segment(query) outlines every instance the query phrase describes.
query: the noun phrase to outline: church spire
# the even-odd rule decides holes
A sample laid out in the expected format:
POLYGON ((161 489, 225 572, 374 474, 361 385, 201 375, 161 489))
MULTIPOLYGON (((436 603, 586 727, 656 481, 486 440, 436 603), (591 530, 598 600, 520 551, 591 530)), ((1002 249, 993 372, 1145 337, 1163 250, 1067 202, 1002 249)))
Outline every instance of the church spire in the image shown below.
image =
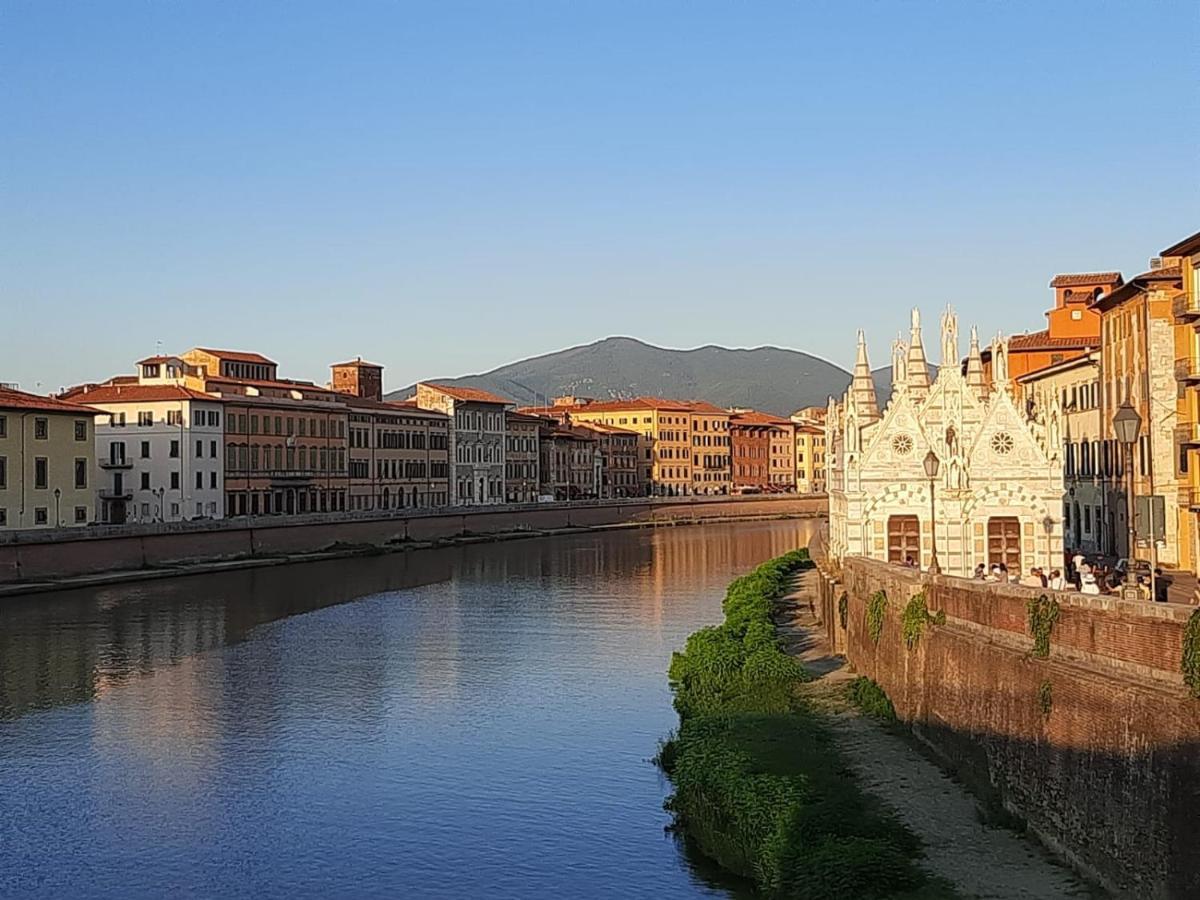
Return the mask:
POLYGON ((865 421, 873 421, 880 418, 874 384, 868 359, 866 342, 864 332, 860 329, 858 333, 856 360, 850 389, 853 393, 859 416, 865 421))
POLYGON ((913 308, 911 329, 908 352, 907 371, 909 388, 918 398, 923 397, 927 393, 930 386, 929 369, 923 346, 921 331, 919 308, 913 308))
POLYGON ((988 391, 983 366, 979 341, 976 327, 972 326, 971 330, 970 345, 966 369, 966 381, 968 386, 981 401, 986 399, 988 391))

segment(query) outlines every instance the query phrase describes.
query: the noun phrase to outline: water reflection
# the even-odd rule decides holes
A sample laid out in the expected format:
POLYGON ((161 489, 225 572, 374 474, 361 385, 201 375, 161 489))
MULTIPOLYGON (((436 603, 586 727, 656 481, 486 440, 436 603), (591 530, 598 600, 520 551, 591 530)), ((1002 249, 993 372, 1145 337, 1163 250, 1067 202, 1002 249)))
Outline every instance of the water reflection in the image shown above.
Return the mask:
POLYGON ((670 653, 695 626, 718 619, 721 590, 732 575, 807 541, 807 522, 785 522, 602 533, 232 572, 113 588, 35 596, 0 607, 0 832, 0 896, 323 895, 455 897, 624 896, 691 897, 728 892, 690 867, 663 831, 663 783, 646 760, 674 720, 663 673, 670 653))

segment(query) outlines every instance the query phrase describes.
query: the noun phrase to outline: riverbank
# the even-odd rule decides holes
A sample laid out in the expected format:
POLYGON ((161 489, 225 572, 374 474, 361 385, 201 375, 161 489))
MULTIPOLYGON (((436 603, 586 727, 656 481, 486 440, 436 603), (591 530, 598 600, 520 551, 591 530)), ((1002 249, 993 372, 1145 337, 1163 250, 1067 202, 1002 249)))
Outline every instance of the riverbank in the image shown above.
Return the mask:
POLYGON ((918 837, 851 778, 826 716, 801 695, 800 688, 814 676, 782 648, 773 619, 797 572, 812 566, 806 551, 794 551, 769 562, 731 584, 723 605, 725 622, 696 631, 672 660, 669 672, 681 725, 660 750, 659 761, 675 788, 667 803, 676 827, 725 870, 751 880, 767 895, 816 900, 841 898, 952 897, 956 894, 918 864, 922 851, 918 837))
POLYGON ((404 540, 381 544, 336 542, 324 548, 291 553, 266 554, 167 562, 135 568, 112 570, 0 584, 0 600, 61 590, 128 583, 335 559, 403 553, 420 550, 614 530, 676 527, 714 522, 753 522, 816 517, 814 513, 805 511, 735 515, 654 518, 649 520, 543 529, 527 528, 481 534, 466 533, 425 540, 404 540))

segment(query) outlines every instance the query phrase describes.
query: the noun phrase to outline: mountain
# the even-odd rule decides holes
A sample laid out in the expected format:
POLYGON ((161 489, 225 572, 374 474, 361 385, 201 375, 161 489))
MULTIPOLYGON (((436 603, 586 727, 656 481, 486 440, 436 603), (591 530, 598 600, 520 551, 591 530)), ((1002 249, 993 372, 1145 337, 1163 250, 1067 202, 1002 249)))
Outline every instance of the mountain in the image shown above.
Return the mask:
MULTIPOLYGON (((539 405, 563 394, 610 400, 645 395, 683 399, 702 399, 723 407, 744 406, 779 415, 789 415, 801 406, 825 405, 830 395, 840 396, 849 384, 850 374, 841 367, 806 353, 774 347, 731 349, 711 345, 689 350, 674 350, 657 347, 629 337, 610 337, 600 341, 518 361, 481 374, 452 378, 432 378, 433 382, 482 388, 510 399, 520 405, 539 405)), ((402 399, 413 395, 415 386, 389 393, 388 399, 402 399)), ((890 394, 890 371, 884 382, 890 394)))

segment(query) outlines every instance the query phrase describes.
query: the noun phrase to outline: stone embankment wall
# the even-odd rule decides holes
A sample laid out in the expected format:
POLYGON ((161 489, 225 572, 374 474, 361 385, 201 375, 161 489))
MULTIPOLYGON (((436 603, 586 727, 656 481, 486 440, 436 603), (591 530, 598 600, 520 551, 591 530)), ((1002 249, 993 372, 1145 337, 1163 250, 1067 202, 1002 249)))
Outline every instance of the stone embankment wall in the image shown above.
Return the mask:
POLYGON ((1183 681, 1181 660, 1186 626, 1194 608, 988 584, 919 572, 862 558, 849 558, 836 570, 824 561, 819 538, 813 549, 822 569, 820 613, 835 646, 859 673, 876 680, 893 700, 898 716, 969 784, 998 799, 1054 851, 1117 895, 1141 898, 1200 898, 1200 855, 1194 844, 1200 829, 1200 700, 1192 698, 1183 681), (1045 659, 1035 654, 1027 604, 1043 596, 1059 605, 1045 659), (930 616, 945 612, 943 626, 930 621, 910 648, 903 635, 903 612, 910 598, 924 591, 930 616), (878 591, 887 597, 877 642, 870 633, 868 607, 878 591))
POLYGON ((361 513, 258 518, 75 529, 0 532, 0 584, 44 580, 194 562, 310 553, 326 550, 338 544, 398 547, 411 543, 521 531, 549 531, 630 523, 663 524, 719 519, 823 515, 824 497, 785 496, 765 498, 722 497, 599 501, 428 511, 395 511, 389 515, 361 513))

